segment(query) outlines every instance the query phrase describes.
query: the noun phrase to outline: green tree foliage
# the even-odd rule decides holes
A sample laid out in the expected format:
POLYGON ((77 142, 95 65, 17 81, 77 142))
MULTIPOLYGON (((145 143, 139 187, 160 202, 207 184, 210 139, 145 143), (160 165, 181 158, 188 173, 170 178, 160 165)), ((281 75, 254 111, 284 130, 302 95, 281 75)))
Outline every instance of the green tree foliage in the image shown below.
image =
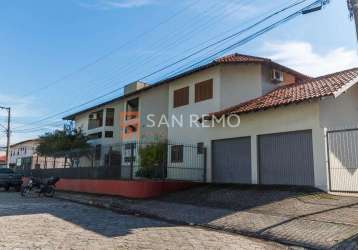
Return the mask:
POLYGON ((39 144, 36 150, 40 156, 53 157, 57 158, 60 157, 64 157, 70 160, 71 167, 74 164, 75 160, 80 158, 84 156, 91 157, 91 147, 86 138, 80 130, 73 129, 69 127, 66 127, 62 130, 57 130, 53 132, 47 133, 39 137, 39 144))
POLYGON ((152 144, 144 145, 139 149, 140 163, 140 168, 136 174, 138 177, 155 178, 164 178, 165 173, 164 172, 167 156, 167 143, 163 142, 159 142, 152 144))

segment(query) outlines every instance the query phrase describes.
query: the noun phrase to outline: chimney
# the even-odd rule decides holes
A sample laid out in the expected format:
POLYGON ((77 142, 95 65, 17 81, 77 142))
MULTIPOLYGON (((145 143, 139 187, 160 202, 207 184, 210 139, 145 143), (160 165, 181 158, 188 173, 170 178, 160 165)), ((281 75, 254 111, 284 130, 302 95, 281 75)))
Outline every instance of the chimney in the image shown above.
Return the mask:
POLYGON ((149 84, 139 81, 138 81, 131 83, 125 86, 124 89, 124 95, 126 95, 132 93, 141 89, 147 86, 149 86, 149 84))

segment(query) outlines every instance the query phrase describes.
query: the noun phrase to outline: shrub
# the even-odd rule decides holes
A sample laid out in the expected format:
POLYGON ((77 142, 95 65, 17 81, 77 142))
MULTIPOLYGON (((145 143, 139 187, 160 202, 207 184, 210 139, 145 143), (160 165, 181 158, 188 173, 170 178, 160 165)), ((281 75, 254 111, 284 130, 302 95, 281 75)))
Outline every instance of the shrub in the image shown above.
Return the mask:
POLYGON ((140 169, 136 173, 136 177, 153 178, 165 178, 165 171, 167 155, 167 144, 163 142, 159 142, 154 144, 144 145, 139 149, 140 165, 140 169))

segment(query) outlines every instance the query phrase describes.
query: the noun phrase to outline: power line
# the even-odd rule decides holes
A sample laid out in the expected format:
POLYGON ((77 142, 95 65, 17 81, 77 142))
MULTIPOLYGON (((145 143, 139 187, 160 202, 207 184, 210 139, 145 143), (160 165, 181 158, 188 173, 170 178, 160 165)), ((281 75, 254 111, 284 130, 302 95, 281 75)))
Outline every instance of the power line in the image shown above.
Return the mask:
POLYGON ((202 64, 204 64, 208 61, 212 60, 212 59, 217 57, 231 50, 243 45, 252 40, 264 34, 280 25, 285 23, 302 14, 304 13, 302 12, 311 8, 311 7, 315 7, 316 5, 320 3, 323 5, 329 3, 323 0, 317 0, 311 4, 276 22, 267 27, 266 27, 243 39, 219 51, 214 53, 207 57, 191 65, 186 67, 183 69, 179 71, 174 72, 172 75, 176 75, 189 70, 202 64))
POLYGON ((84 71, 94 65, 95 65, 111 56, 129 44, 143 37, 152 32, 164 24, 168 22, 187 10, 200 2, 202 0, 198 0, 193 3, 188 5, 168 18, 159 23, 152 28, 138 35, 132 39, 125 42, 120 46, 99 57, 93 61, 82 66, 76 70, 69 73, 63 76, 56 80, 45 85, 44 86, 30 92, 21 97, 22 98, 27 97, 36 92, 38 92, 46 89, 61 82, 70 78, 75 75, 84 71))
MULTIPOLYGON (((302 14, 302 11, 314 5, 315 4, 323 2, 321 1, 315 1, 314 3, 307 6, 282 19, 267 27, 262 29, 255 33, 237 42, 230 46, 226 47, 226 48, 215 53, 207 58, 204 59, 196 63, 191 65, 184 70, 189 69, 196 65, 200 64, 205 61, 212 57, 231 49, 246 43, 265 33, 286 22, 292 19, 301 14, 302 14)), ((44 118, 40 120, 31 123, 29 124, 34 124, 56 117, 56 116, 64 114, 77 108, 79 108, 110 95, 124 88, 122 87, 118 88, 98 97, 92 99, 84 103, 74 106, 69 109, 44 118)), ((306 0, 302 0, 304 1, 300 1, 300 3, 308 1, 306 0)), ((139 79, 143 79, 144 77, 148 77, 148 75, 147 75, 139 79)), ((296 5, 292 6, 291 8, 295 6, 297 6, 297 2, 296 5)), ((160 71, 158 70, 155 72, 157 73, 160 71)), ((287 10, 287 7, 283 8, 287 10)), ((184 58, 188 58, 188 55, 187 57, 184 58)), ((181 60, 178 61, 182 61, 182 58, 181 60)), ((168 66, 164 67, 167 68, 168 66)))
MULTIPOLYGON (((306 1, 298 1, 297 3, 297 0, 295 5, 298 5, 306 1)), ((107 85, 105 86, 101 86, 101 88, 108 87, 114 85, 112 84, 108 84, 108 86, 107 85)), ((139 63, 135 62, 136 65, 139 65, 137 64, 139 63)), ((152 73, 153 75, 156 73, 152 73)), ((201 51, 197 52, 200 53, 200 52, 201 51)), ((142 64, 144 63, 142 62, 141 62, 142 64)), ((166 51, 165 48, 164 50, 166 51)), ((140 79, 143 80, 145 79, 140 79)), ((176 62, 175 64, 177 64, 176 62)), ((235 9, 234 10, 235 12, 235 9)), ((185 37, 184 38, 185 40, 185 37)), ((184 59, 183 60, 184 62, 184 59)))
MULTIPOLYGON (((172 32, 168 35, 170 35, 177 33, 180 34, 180 39, 168 44, 164 47, 158 46, 152 49, 160 48, 161 51, 167 51, 171 48, 179 44, 184 41, 186 41, 190 38, 195 37, 192 34, 198 33, 194 31, 209 25, 214 22, 216 17, 221 18, 221 15, 216 15, 215 18, 211 18, 208 22, 204 22, 203 25, 196 27, 192 24, 189 23, 189 28, 195 27, 194 28, 188 30, 183 26, 184 33, 180 32, 181 31, 176 30, 176 32, 172 32)), ((106 80, 108 80, 109 86, 113 86, 112 82, 115 78, 120 72, 124 72, 128 73, 127 69, 131 69, 131 65, 136 70, 138 70, 138 57, 136 60, 128 64, 123 67, 114 67, 115 70, 111 72, 111 77, 106 77, 106 80)), ((139 62, 142 64, 146 64, 147 62, 151 62, 154 58, 159 58, 162 53, 157 53, 148 57, 144 62, 139 62)), ((221 11, 229 15, 238 10, 242 8, 240 5, 239 8, 233 8, 229 12, 221 11)), ((92 80, 87 84, 97 84, 93 87, 98 87, 98 81, 92 80)), ((163 44, 163 40, 159 40, 156 44, 161 45, 163 44)), ((212 15, 207 10, 206 15, 212 15)), ((218 14, 217 8, 213 11, 218 14)), ((166 37, 167 40, 170 40, 170 37, 166 37)), ((87 87, 86 90, 90 90, 87 87)), ((211 5, 213 6, 217 4, 211 5)), ((103 88, 103 86, 100 87, 103 88)))
POLYGON ((261 24, 275 16, 285 11, 303 3, 309 0, 302 0, 300 1, 280 10, 264 18, 250 26, 225 38, 220 40, 201 49, 177 61, 149 74, 139 80, 143 80, 158 73, 174 66, 181 62, 182 62, 206 50, 228 40, 232 38, 240 35, 248 31, 261 24))
MULTIPOLYGON (((123 87, 119 88, 121 89, 116 89, 116 91, 119 90, 123 89, 123 87)), ((17 127, 18 128, 24 127, 24 125, 17 127)), ((193 6, 194 5, 190 5, 190 6, 187 7, 189 8, 193 6)), ((175 42, 174 44, 172 43, 171 45, 175 45, 175 42)), ((152 57, 156 57, 154 54, 152 57)), ((30 123, 28 124, 32 124, 34 123, 30 123)), ((187 33, 190 34, 190 33, 191 32, 187 33)), ((97 84, 99 83, 97 82, 96 82, 97 84)), ((125 65, 127 66, 129 65, 125 65)), ((59 112, 58 114, 60 114, 59 112)), ((215 5, 215 4, 214 3, 214 5, 215 5)), ((235 10, 235 9, 234 8, 234 10, 235 10)), ((216 12, 217 12, 217 11, 216 10, 216 12)), ((209 13, 208 12, 208 14, 209 14, 209 13)), ((185 38, 185 37, 184 36, 184 38, 185 38)), ((136 64, 137 66, 137 63, 136 64)), ((127 68, 128 68, 129 67, 127 67, 127 68)), ((106 94, 106 96, 107 96, 107 95, 106 94)), ((96 99, 97 101, 97 98, 96 99)), ((76 107, 77 107, 77 106, 76 105, 76 107)), ((72 110, 72 109, 71 108, 71 110, 72 110)), ((61 113, 62 115, 62 112, 61 113)))
POLYGON ((39 130, 47 129, 57 127, 64 124, 66 122, 62 121, 59 121, 51 123, 47 124, 44 124, 40 126, 31 128, 24 129, 14 130, 11 132, 18 133, 26 133, 37 132, 39 130))
MULTIPOLYGON (((221 37, 225 36, 228 32, 229 30, 230 32, 234 29, 231 28, 231 29, 224 32, 220 33, 220 35, 217 35, 213 36, 209 39, 204 41, 205 42, 199 42, 201 43, 197 44, 193 47, 189 49, 187 49, 181 52, 181 53, 192 52, 190 51, 195 51, 195 49, 199 48, 219 37, 221 37)), ((109 85, 101 86, 102 87, 111 87, 114 85, 112 84, 107 84, 109 85)), ((237 14, 237 9, 233 8, 230 12, 236 12, 237 14)), ((174 44, 174 45, 181 42, 180 41, 176 41, 174 44)), ((271 13, 273 11, 271 10, 267 13, 271 13)), ((141 62, 141 64, 146 63, 146 60, 145 62, 141 62)), ((183 37, 184 41, 186 38, 187 37, 183 37)), ((169 47, 167 47, 163 49, 165 50, 169 47)), ((274 10, 275 10, 278 8, 276 7, 274 10)), ((159 63, 158 68, 160 65, 159 63)), ((227 14, 230 15, 230 14, 231 13, 227 14)), ((138 63, 135 64, 138 65, 138 63)))
MULTIPOLYGON (((30 125, 39 123, 45 120, 47 120, 56 117, 56 116, 64 114, 77 108, 83 107, 83 106, 98 100, 108 96, 117 92, 118 91, 122 90, 125 87, 123 86, 119 88, 117 88, 98 97, 92 99, 82 104, 74 106, 70 108, 69 109, 62 112, 56 113, 56 114, 45 117, 45 118, 35 122, 28 123, 27 125, 30 125)), ((16 128, 20 128, 25 126, 20 126, 16 128)), ((179 61, 183 61, 182 59, 179 61)), ((145 77, 147 76, 143 76, 143 78, 145 77)), ((304 0, 306 1, 308 0, 304 0)))

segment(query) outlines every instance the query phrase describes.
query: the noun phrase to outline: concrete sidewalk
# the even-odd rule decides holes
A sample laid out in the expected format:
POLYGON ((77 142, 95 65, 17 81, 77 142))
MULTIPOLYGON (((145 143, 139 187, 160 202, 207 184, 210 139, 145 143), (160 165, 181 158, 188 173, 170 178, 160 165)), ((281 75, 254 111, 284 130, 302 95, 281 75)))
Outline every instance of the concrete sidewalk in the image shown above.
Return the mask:
POLYGON ((122 212, 141 215, 159 219, 174 223, 186 225, 196 225, 208 228, 246 235, 300 247, 305 247, 317 249, 358 249, 358 242, 356 236, 358 232, 358 199, 354 198, 333 196, 320 193, 310 194, 273 190, 269 191, 246 190, 227 188, 215 188, 199 187, 160 198, 156 200, 132 200, 113 197, 68 193, 58 193, 57 197, 59 198, 96 206, 103 207, 122 212))

